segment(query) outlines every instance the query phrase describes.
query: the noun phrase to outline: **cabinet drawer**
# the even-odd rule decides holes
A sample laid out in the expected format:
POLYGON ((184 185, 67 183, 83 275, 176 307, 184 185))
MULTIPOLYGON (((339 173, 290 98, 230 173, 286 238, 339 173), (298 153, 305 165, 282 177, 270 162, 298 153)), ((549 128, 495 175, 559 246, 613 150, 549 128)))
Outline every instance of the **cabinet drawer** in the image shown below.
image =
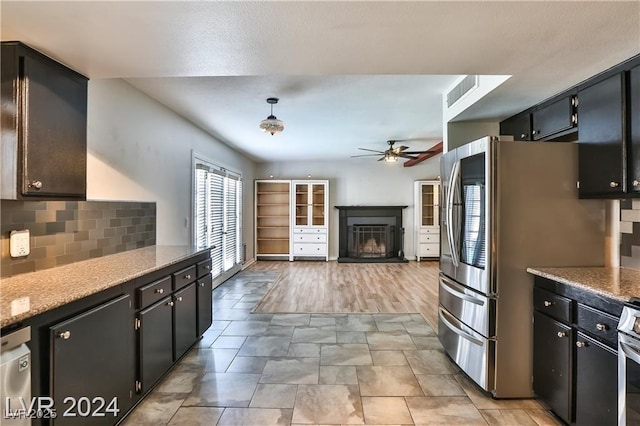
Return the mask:
POLYGON ((326 234, 318 234, 300 233, 302 234, 298 234, 294 235, 294 243, 296 242, 311 243, 325 243, 326 241, 326 234))
POLYGON ((173 291, 177 290, 192 282, 196 279, 196 266, 194 265, 184 269, 173 274, 173 291))
POLYGON ((420 230, 420 234, 429 234, 433 235, 434 234, 439 235, 440 232, 439 227, 422 227, 420 230))
POLYGON ((197 263, 196 267, 197 273, 197 277, 201 277, 206 275, 210 273, 211 271, 212 263, 212 259, 208 259, 197 263))
POLYGON ((296 234, 326 234, 327 231, 326 228, 294 228, 293 233, 296 234))
POLYGON ((561 321, 569 323, 571 322, 571 300, 567 298, 545 290, 536 287, 534 290, 534 305, 535 309, 561 321))
POLYGON ((299 244, 294 244, 293 249, 293 256, 325 256, 327 252, 327 245, 325 244, 301 243, 299 244))
POLYGON ((617 327, 619 319, 611 315, 585 305, 578 303, 577 308, 577 318, 576 323, 580 328, 594 336, 601 338, 611 345, 616 346, 617 344, 617 327))
POLYGON ((159 280, 138 288, 137 292, 138 294, 138 309, 144 308, 156 302, 171 293, 172 290, 171 285, 172 281, 170 275, 159 280))
POLYGON ((438 257, 439 255, 439 244, 433 244, 421 243, 419 247, 419 256, 422 257, 438 257))
POLYGON ((422 243, 439 243, 439 234, 430 233, 428 234, 423 234, 421 233, 419 237, 419 242, 422 243))

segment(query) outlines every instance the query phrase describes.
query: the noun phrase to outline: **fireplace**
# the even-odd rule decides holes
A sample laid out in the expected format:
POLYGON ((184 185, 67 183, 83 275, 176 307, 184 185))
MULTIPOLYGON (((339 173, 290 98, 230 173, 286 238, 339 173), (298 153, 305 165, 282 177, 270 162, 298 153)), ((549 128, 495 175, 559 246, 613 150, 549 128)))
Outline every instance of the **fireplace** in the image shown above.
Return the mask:
POLYGON ((407 206, 336 206, 339 211, 339 253, 338 262, 407 262, 404 257, 403 246, 402 210, 407 206))

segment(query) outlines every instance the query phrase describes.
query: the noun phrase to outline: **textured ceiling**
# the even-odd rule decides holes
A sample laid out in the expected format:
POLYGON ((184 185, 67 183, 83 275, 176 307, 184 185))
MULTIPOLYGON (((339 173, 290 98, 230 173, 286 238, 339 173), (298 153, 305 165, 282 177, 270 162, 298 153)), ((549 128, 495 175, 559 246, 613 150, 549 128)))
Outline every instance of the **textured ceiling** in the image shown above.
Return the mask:
POLYGON ((442 138, 441 94, 460 74, 506 74, 514 76, 459 118, 495 120, 511 115, 640 52, 640 2, 514 1, 333 2, 319 1, 282 2, 272 1, 82 2, 21 2, 1 1, 2 40, 21 40, 65 63, 93 79, 121 77, 217 137, 260 161, 323 158, 344 158, 358 153, 357 147, 384 149, 385 139, 417 138, 426 141, 408 144, 417 149, 431 145, 442 138), (288 126, 282 134, 273 137, 260 133, 256 125, 270 112, 265 97, 281 97, 273 112, 288 126))

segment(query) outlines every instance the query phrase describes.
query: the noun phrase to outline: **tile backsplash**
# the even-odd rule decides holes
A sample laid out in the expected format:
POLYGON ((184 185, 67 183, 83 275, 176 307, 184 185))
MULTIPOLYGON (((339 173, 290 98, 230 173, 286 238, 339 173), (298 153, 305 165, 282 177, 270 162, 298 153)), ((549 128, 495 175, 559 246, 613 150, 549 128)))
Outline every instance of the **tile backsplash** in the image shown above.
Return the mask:
POLYGON ((625 267, 640 269, 640 199, 624 200, 620 202, 620 266, 625 267))
POLYGON ((17 201, 1 200, 0 205, 0 220, 1 242, 0 275, 6 277, 55 267, 71 263, 156 244, 156 204, 151 202, 85 201, 17 201), (9 249, 9 238, 11 230, 29 229, 30 233, 31 251, 27 257, 11 259, 9 249))

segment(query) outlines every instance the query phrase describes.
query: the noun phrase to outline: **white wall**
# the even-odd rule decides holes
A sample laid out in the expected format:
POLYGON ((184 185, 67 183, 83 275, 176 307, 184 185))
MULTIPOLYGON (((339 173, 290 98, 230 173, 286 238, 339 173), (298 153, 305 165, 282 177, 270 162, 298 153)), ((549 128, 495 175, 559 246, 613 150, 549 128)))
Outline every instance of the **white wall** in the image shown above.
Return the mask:
POLYGON ((332 260, 338 257, 338 212, 335 206, 340 205, 407 205, 403 215, 403 225, 405 229, 405 257, 412 260, 415 256, 414 243, 414 204, 413 181, 423 179, 432 179, 439 176, 439 155, 412 167, 402 167, 402 161, 391 163, 377 162, 375 158, 362 160, 287 162, 263 163, 256 166, 256 179, 269 179, 272 174, 274 179, 307 179, 310 174, 312 179, 329 179, 329 210, 330 230, 329 255, 332 260))
POLYGON ((156 201, 157 205, 157 243, 167 245, 183 245, 191 243, 192 178, 192 150, 217 164, 242 173, 244 182, 244 232, 243 241, 247 243, 248 258, 253 252, 253 184, 255 164, 251 160, 215 139, 191 123, 120 79, 105 79, 89 81, 88 123, 87 199, 106 200, 156 201))

